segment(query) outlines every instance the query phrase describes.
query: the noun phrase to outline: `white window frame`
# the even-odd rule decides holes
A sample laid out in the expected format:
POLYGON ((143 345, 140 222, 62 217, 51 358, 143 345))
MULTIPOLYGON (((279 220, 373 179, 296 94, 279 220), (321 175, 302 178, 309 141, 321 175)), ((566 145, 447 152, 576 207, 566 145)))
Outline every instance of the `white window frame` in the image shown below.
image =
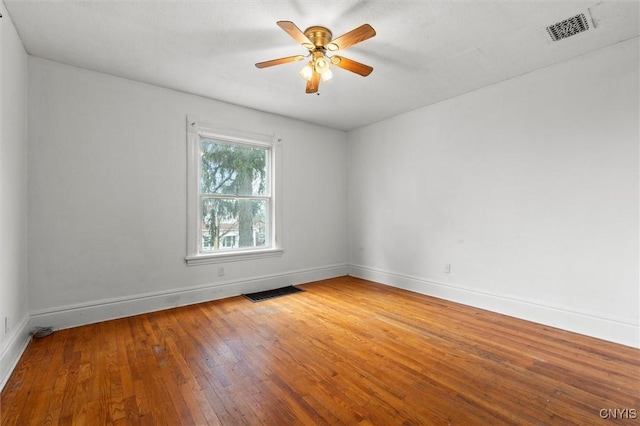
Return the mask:
POLYGON ((235 130, 219 128, 205 123, 200 123, 196 117, 187 116, 187 254, 185 259, 188 266, 263 258, 268 257, 281 256, 284 251, 281 244, 281 172, 281 139, 274 135, 267 135, 235 130), (269 215, 270 227, 270 242, 268 247, 237 249, 203 253, 199 250, 201 244, 200 237, 201 212, 200 203, 200 184, 199 180, 201 163, 200 158, 200 142, 202 138, 240 144, 265 147, 269 149, 270 177, 269 181, 271 198, 269 215))

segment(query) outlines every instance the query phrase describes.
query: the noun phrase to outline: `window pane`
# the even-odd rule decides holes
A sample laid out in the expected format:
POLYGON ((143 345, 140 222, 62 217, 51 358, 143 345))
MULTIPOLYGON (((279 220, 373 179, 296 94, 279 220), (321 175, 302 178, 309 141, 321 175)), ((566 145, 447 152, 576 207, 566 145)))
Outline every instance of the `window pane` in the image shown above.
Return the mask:
POLYGON ((268 195, 268 177, 267 173, 268 163, 268 148, 252 147, 211 140, 202 139, 200 143, 201 169, 200 181, 201 193, 206 194, 228 194, 248 196, 257 195, 268 195))
POLYGON ((202 214, 202 220, 200 224, 201 240, 201 251, 206 252, 229 249, 236 249, 260 247, 268 247, 270 239, 268 233, 269 213, 268 200, 240 199, 210 199, 203 199, 201 204, 202 214))

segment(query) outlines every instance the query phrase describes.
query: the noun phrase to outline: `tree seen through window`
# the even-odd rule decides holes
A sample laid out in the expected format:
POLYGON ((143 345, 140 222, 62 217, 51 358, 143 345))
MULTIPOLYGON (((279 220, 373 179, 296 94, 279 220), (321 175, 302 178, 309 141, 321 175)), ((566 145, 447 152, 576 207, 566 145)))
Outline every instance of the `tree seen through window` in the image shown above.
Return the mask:
POLYGON ((200 140, 200 155, 201 159, 200 172, 201 218, 201 251, 207 252, 228 249, 264 247, 268 244, 269 238, 267 234, 270 207, 269 178, 268 173, 269 149, 261 146, 251 146, 205 139, 200 140))

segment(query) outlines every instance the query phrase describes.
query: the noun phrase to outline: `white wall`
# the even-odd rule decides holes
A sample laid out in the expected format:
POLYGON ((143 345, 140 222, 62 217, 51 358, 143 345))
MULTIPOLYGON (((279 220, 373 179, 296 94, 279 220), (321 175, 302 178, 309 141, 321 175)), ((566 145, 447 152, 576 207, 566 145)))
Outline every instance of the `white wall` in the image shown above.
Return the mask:
POLYGON ((349 258, 351 274, 633 346, 640 346, 638 334, 639 302, 639 45, 638 38, 348 133, 348 200, 349 258), (451 264, 451 274, 445 273, 445 264, 451 264))
POLYGON ((30 302, 33 324, 62 327, 232 295, 245 292, 346 274, 346 212, 343 207, 346 199, 346 133, 290 119, 36 58, 29 57, 29 140, 30 144, 29 221, 29 244, 30 302), (278 134, 283 140, 283 239, 285 253, 282 257, 204 266, 186 266, 186 117, 188 113, 217 126, 266 134, 278 134), (224 266, 225 276, 218 277, 218 266, 224 266))
POLYGON ((28 341, 27 321, 28 317, 27 288, 27 100, 27 56, 18 37, 10 17, 0 1, 0 12, 3 16, 0 20, 0 390, 28 341), (8 329, 5 329, 5 317, 8 322, 8 329))

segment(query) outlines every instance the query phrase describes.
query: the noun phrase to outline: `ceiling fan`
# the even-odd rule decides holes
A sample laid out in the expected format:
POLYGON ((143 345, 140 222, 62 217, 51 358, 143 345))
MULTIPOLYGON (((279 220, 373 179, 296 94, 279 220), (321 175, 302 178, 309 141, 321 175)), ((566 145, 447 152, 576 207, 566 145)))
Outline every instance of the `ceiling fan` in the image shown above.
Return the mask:
POLYGON ((375 30, 368 24, 364 24, 342 35, 336 39, 332 39, 332 33, 328 28, 320 26, 314 26, 307 28, 303 33, 292 21, 278 21, 277 25, 309 51, 308 55, 297 55, 256 63, 256 68, 264 68, 291 62, 300 61, 306 58, 311 59, 299 73, 307 81, 306 88, 306 93, 317 93, 321 81, 326 81, 333 76, 330 66, 332 64, 338 67, 366 77, 373 71, 372 67, 338 55, 330 56, 326 53, 345 49, 353 45, 366 40, 376 35, 375 30))

